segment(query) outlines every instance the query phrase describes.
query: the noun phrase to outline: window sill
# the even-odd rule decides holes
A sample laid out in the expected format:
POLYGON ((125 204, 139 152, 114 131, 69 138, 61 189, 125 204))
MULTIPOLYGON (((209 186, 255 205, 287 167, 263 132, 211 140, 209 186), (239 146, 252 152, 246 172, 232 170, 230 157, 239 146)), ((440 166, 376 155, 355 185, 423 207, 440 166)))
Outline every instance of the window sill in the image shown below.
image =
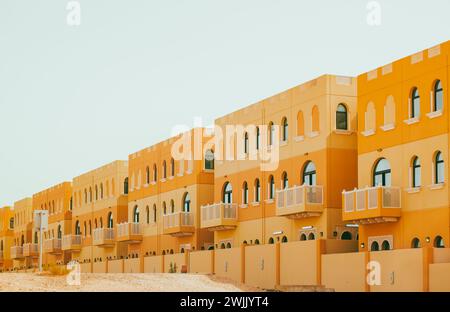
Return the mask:
POLYGON ((140 190, 140 187, 136 187, 135 189, 136 191, 140 190))
POLYGON ((164 182, 168 181, 164 178, 160 179, 160 182, 164 182))
POLYGON ((370 130, 366 130, 362 132, 361 131, 361 135, 365 136, 366 137, 370 136, 375 134, 375 130, 373 129, 368 129, 370 130))
POLYGON ((214 173, 214 169, 204 169, 204 172, 207 173, 214 173))
POLYGON ((308 132, 308 137, 311 138, 313 138, 319 136, 319 132, 317 131, 313 131, 309 133, 308 132))
POLYGON ((248 208, 248 204, 242 204, 238 207, 242 209, 248 208))
POLYGON ((270 204, 274 203, 274 199, 267 199, 266 198, 265 203, 270 204))
POLYGON ((260 204, 260 202, 252 202, 251 205, 254 206, 259 206, 260 204))
POLYGON ((442 116, 443 114, 442 110, 437 110, 439 111, 435 111, 427 113, 426 116, 430 119, 436 118, 442 116))
POLYGON ((285 141, 281 141, 280 144, 280 146, 287 146, 288 145, 288 141, 286 139, 285 141))
POLYGON ((172 180, 174 179, 174 176, 171 176, 167 179, 172 180))
POLYGON ((380 126, 380 129, 386 132, 387 131, 393 130, 395 127, 396 126, 392 123, 390 124, 386 124, 382 126, 380 126))
POLYGON ((404 123, 408 125, 414 124, 419 122, 419 117, 416 117, 412 118, 404 120, 404 123))
POLYGON ((191 170, 187 170, 186 173, 188 175, 192 174, 193 171, 191 170))
POLYGON ((147 183, 143 185, 144 188, 148 188, 149 186, 149 184, 147 183))
POLYGON ((178 177, 182 177, 183 175, 183 173, 178 173, 177 175, 178 177))
POLYGON ((444 183, 440 183, 436 184, 432 184, 428 186, 430 190, 436 190, 443 189, 444 187, 444 183))
POLYGON ((335 128, 334 133, 342 135, 349 135, 353 134, 353 131, 350 130, 336 129, 335 128))
POLYGON ((418 187, 414 187, 406 188, 405 191, 410 194, 412 194, 417 193, 421 191, 421 187, 420 186, 418 187))
POLYGON ((300 142, 304 141, 305 137, 304 139, 304 136, 297 136, 295 137, 294 138, 295 143, 296 142, 300 142))

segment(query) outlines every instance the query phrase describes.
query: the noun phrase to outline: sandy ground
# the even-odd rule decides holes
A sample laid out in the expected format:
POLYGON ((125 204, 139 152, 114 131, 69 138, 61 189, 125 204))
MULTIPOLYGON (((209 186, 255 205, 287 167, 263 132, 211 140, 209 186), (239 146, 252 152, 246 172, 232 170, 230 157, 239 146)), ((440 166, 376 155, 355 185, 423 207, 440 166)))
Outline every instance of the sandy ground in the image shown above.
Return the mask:
POLYGON ((5 292, 27 291, 52 292, 56 291, 66 292, 128 292, 132 291, 147 292, 155 291, 164 292, 227 292, 258 291, 258 289, 254 289, 225 280, 210 276, 204 275, 178 274, 115 274, 111 273, 105 274, 81 274, 81 286, 72 286, 67 284, 65 276, 58 276, 40 275, 32 273, 0 273, 0 291, 5 292))

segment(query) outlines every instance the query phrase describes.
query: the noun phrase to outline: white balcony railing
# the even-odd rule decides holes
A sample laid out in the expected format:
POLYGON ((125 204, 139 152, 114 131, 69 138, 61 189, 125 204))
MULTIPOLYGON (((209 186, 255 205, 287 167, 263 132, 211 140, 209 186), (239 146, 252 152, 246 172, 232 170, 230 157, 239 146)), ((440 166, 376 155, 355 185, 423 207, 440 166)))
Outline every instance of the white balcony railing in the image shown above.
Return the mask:
POLYGON ((93 230, 93 244, 102 243, 105 241, 109 241, 114 240, 114 229, 112 228, 98 228, 93 230))
POLYGON ((369 210, 373 209, 382 208, 401 208, 401 191, 399 187, 376 186, 378 187, 369 187, 361 189, 357 189, 350 191, 344 191, 343 194, 344 203, 343 204, 344 212, 349 212, 369 210))
POLYGON ((23 254, 28 256, 29 255, 39 254, 38 253, 38 244, 34 243, 27 243, 23 245, 23 254))
POLYGON ((57 238, 53 239, 48 239, 44 241, 44 251, 48 252, 49 251, 60 250, 62 245, 62 240, 57 238))
POLYGON ((183 226, 193 226, 194 224, 194 215, 190 212, 179 212, 175 213, 169 214, 163 216, 163 226, 165 229, 183 226))
POLYGON ((206 221, 219 219, 223 218, 224 219, 237 219, 237 204, 235 203, 217 203, 219 204, 206 205, 201 207, 202 221, 206 221))
POLYGON ((302 186, 296 186, 276 191, 276 206, 278 209, 282 208, 286 208, 308 204, 315 204, 319 205, 323 204, 323 186, 318 186, 304 185, 302 186))
POLYGON ((81 235, 64 235, 62 239, 62 249, 68 249, 73 248, 71 247, 75 245, 80 246, 82 239, 81 235))
POLYGON ((23 257, 23 247, 21 246, 12 246, 11 249, 11 258, 14 259, 23 257))
POLYGON ((123 237, 133 235, 142 235, 142 228, 140 224, 141 223, 132 223, 127 222, 123 223, 117 224, 117 237, 123 237))

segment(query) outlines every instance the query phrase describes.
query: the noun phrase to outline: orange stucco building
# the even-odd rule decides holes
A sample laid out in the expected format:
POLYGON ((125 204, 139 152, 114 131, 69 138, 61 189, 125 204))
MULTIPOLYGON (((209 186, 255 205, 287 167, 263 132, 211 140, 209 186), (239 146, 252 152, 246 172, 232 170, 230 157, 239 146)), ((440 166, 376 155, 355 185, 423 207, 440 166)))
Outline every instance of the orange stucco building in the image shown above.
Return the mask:
POLYGON ((14 214, 12 208, 8 206, 0 208, 0 271, 8 270, 12 268, 12 261, 10 253, 12 247, 14 243, 14 214))
POLYGON ((358 188, 343 193, 343 219, 360 225, 360 250, 383 250, 403 248, 417 248, 426 246, 443 247, 449 240, 450 222, 448 172, 449 131, 448 94, 449 61, 450 41, 417 53, 358 76, 358 188))
POLYGON ((204 128, 197 128, 190 131, 171 138, 129 155, 129 183, 128 222, 122 225, 121 235, 118 239, 128 244, 128 257, 135 257, 153 255, 170 254, 188 251, 207 249, 213 245, 213 235, 209 231, 200 229, 200 206, 212 201, 214 189, 214 162, 206 162, 200 159, 195 159, 194 155, 181 159, 175 159, 171 149, 184 138, 188 138, 188 143, 193 154, 196 139, 201 150, 205 148, 209 139, 204 128))
POLYGON ((355 187, 357 183, 356 160, 357 155, 356 134, 357 127, 356 110, 356 79, 348 77, 325 75, 230 114, 216 120, 216 125, 225 132, 228 125, 241 125, 246 129, 231 136, 225 136, 229 147, 234 153, 234 160, 224 158, 216 161, 214 188, 214 204, 202 207, 202 227, 215 231, 215 248, 230 248, 245 244, 263 244, 321 238, 356 239, 355 227, 346 227, 341 217, 341 202, 340 193, 342 189, 355 187), (277 164, 268 170, 261 170, 261 164, 266 161, 261 157, 250 161, 252 154, 262 155, 264 151, 278 149, 279 159, 277 164))

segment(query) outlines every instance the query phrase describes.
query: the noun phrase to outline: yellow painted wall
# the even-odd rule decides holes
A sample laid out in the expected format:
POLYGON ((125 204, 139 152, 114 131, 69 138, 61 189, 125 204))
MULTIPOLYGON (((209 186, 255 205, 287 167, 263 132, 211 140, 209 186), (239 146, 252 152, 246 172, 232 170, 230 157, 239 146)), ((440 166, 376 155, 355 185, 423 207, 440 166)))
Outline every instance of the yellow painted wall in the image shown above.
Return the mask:
POLYGON ((241 282, 243 278, 244 267, 243 258, 244 248, 240 247, 235 248, 227 249, 219 249, 215 250, 215 258, 214 262, 215 274, 220 277, 226 278, 237 282, 241 282))
POLYGON ((322 276, 321 283, 324 287, 332 289, 338 292, 362 292, 366 291, 366 254, 362 252, 354 252, 356 253, 328 254, 322 255, 322 276))
POLYGON ((214 274, 214 250, 205 250, 203 251, 189 252, 189 273, 214 274))
POLYGON ((277 248, 278 249, 280 244, 272 244, 270 245, 248 246, 245 249, 245 283, 249 285, 266 289, 274 289, 277 284, 277 280, 279 264, 277 248))
POLYGON ((164 273, 169 273, 171 263, 175 266, 176 264, 176 272, 174 273, 180 273, 183 265, 187 265, 187 253, 180 253, 176 254, 164 255, 164 273))
POLYGON ((124 262, 124 273, 142 273, 141 268, 141 264, 142 258, 134 258, 132 259, 127 259, 123 260, 124 262))
POLYGON ((108 263, 107 267, 108 273, 124 273, 124 260, 122 259, 118 259, 120 260, 109 260, 108 263))
POLYGON ((102 261, 104 262, 99 262, 93 263, 93 273, 107 273, 108 266, 106 261, 102 261))
POLYGON ((430 264, 430 292, 450 292, 450 263, 439 263, 435 264, 430 264))
POLYGON ((317 285, 317 241, 299 241, 289 243, 281 244, 280 249, 280 285, 317 285))
POLYGON ((163 273, 164 269, 164 256, 152 256, 148 257, 144 257, 144 273, 163 273))

